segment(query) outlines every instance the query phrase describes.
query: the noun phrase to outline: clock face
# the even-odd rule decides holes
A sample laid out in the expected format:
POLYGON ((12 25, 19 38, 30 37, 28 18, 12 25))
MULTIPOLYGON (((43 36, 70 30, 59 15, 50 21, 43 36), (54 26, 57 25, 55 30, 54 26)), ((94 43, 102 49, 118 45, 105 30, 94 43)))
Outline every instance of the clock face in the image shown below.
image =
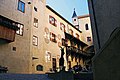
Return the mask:
POLYGON ((49 37, 49 30, 46 26, 44 30, 45 31, 44 38, 45 42, 48 44, 50 42, 49 37))

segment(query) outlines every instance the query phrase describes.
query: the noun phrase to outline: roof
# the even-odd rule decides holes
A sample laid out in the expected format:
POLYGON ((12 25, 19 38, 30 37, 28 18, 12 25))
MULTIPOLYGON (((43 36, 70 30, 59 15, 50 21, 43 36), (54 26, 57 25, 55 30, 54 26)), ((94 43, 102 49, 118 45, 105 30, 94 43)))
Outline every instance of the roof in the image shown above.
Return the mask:
POLYGON ((74 28, 81 33, 81 32, 83 32, 78 29, 71 23, 67 20, 54 10, 49 6, 47 4, 46 7, 58 16, 70 25, 74 28))
POLYGON ((78 15, 78 19, 89 17, 91 16, 88 14, 85 15, 79 16, 78 15))
POLYGON ((77 15, 75 11, 75 8, 73 14, 72 18, 77 17, 77 15))

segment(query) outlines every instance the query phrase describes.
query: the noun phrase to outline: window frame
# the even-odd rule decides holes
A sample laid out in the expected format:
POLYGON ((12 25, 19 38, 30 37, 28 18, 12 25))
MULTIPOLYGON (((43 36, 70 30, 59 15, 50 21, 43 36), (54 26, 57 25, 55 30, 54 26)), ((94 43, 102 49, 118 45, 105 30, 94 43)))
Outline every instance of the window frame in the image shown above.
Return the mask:
POLYGON ((71 34, 73 37, 73 33, 74 33, 72 29, 69 29, 70 36, 71 34))
POLYGON ((68 40, 63 38, 62 39, 62 46, 68 46, 68 40))
POLYGON ((32 43, 34 46, 38 46, 38 37, 34 35, 33 35, 32 39, 32 43), (34 43, 34 39, 35 37, 35 41, 34 43))
POLYGON ((17 25, 18 29, 19 28, 16 32, 17 35, 23 36, 24 29, 24 25, 19 23, 17 25), (20 25, 20 26, 19 27, 19 25, 20 25))
POLYGON ((66 26, 62 23, 60 23, 60 29, 65 32, 66 32, 65 28, 66 26))
POLYGON ((22 12, 25 13, 25 3, 23 1, 19 0, 18 1, 18 8, 17 9, 22 12))
POLYGON ((91 37, 87 37, 87 42, 88 42, 92 41, 91 37))
POLYGON ((57 21, 53 16, 49 15, 49 23, 56 27, 57 27, 57 21))
POLYGON ((39 64, 39 65, 36 66, 36 70, 39 71, 43 71, 43 66, 39 64))
POLYGON ((57 43, 57 37, 54 33, 50 32, 50 40, 53 42, 57 43))
POLYGON ((85 24, 85 29, 88 30, 89 30, 89 28, 88 24, 85 24))
POLYGON ((75 34, 77 39, 79 39, 79 37, 80 37, 78 33, 75 34))
POLYGON ((38 28, 38 24, 39 20, 36 18, 35 17, 33 23, 34 27, 38 28))

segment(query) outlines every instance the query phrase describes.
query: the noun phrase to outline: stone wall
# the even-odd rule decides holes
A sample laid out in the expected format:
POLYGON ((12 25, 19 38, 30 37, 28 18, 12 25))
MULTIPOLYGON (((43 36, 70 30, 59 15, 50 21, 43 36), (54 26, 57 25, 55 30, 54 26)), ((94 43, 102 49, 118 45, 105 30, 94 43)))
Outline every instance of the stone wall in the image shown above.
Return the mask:
POLYGON ((93 66, 94 76, 94 80, 120 80, 120 67, 119 69, 120 63, 120 28, 118 29, 116 29, 116 30, 111 36, 107 42, 98 53, 98 55, 97 53, 93 60, 93 64, 94 68, 93 66))

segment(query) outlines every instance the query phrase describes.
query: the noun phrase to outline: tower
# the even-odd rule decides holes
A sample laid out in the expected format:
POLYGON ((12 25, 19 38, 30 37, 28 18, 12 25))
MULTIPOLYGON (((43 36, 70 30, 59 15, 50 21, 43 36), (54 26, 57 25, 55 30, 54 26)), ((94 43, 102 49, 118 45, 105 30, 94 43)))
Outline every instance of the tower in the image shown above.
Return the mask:
POLYGON ((78 17, 77 16, 76 12, 75 11, 75 7, 74 10, 72 17, 72 21, 74 26, 78 29, 79 29, 78 17))

